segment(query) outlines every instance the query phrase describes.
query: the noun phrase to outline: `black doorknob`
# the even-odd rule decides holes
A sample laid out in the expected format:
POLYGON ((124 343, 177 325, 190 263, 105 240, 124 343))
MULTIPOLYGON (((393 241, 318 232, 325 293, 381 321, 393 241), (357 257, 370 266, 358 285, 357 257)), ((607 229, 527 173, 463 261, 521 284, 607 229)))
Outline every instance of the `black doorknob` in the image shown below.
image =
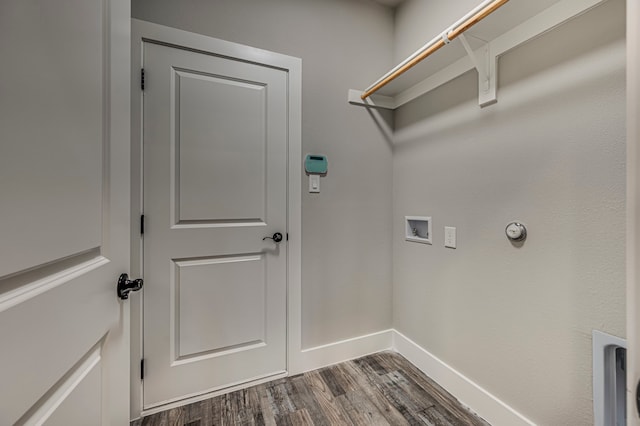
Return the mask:
POLYGON ((135 291, 139 291, 143 286, 143 279, 129 280, 128 274, 124 273, 119 276, 117 284, 117 294, 120 299, 124 300, 128 299, 130 292, 135 291))
POLYGON ((283 239, 283 235, 279 232, 277 232, 272 235, 274 236, 268 236, 263 238, 263 241, 267 239, 271 239, 275 242, 278 243, 282 241, 283 239))

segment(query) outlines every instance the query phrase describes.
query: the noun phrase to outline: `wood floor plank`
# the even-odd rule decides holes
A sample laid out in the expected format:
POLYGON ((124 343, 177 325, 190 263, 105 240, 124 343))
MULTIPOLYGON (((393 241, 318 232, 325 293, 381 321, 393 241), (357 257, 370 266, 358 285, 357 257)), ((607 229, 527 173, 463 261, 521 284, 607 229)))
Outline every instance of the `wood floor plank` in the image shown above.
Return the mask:
POLYGON ((388 360, 396 365, 399 369, 403 371, 404 375, 414 381, 417 385, 421 387, 435 400, 436 404, 439 408, 438 411, 443 412, 445 410, 455 418, 462 419, 467 422, 466 425, 473 426, 490 426, 487 422, 468 410, 454 397, 434 381, 427 376, 402 356, 396 353, 389 353, 388 360))
POLYGON ((277 380, 162 412, 131 422, 131 426, 341 426, 394 426, 417 425, 442 426, 489 426, 489 424, 475 415, 403 357, 393 352, 382 352, 358 359, 295 376, 277 380))
POLYGON ((203 415, 203 419, 208 422, 204 425, 210 424, 211 425, 223 425, 223 398, 218 397, 210 399, 204 407, 205 411, 203 415))
POLYGON ((269 399, 271 408, 276 418, 284 416, 296 410, 296 408, 291 400, 290 396, 291 388, 287 384, 288 382, 284 379, 279 379, 277 380, 266 384, 267 395, 269 399))
POLYGON ((327 385, 333 396, 336 397, 344 394, 345 391, 336 377, 333 367, 329 367, 318 370, 318 372, 323 380, 327 385))
MULTIPOLYGON (((387 370, 380 367, 379 363, 373 359, 360 359, 354 361, 363 372, 380 390, 384 396, 393 406, 406 420, 411 425, 415 425, 424 424, 417 415, 419 411, 413 401, 407 397, 404 393, 393 381, 388 375, 387 370)), ((427 401, 427 405, 422 408, 426 408, 432 405, 432 401, 427 401)))
POLYGON ((261 405, 257 387, 252 387, 247 389, 246 388, 245 401, 245 409, 248 413, 250 422, 249 424, 257 426, 265 426, 265 421, 261 405))
POLYGON ((380 363, 375 355, 377 354, 372 354, 372 355, 360 358, 356 360, 359 363, 368 365, 368 367, 374 371, 379 375, 382 375, 391 372, 380 363))
POLYGON ((311 417, 309 413, 306 409, 301 409, 294 412, 288 414, 288 420, 292 426, 314 426, 315 424, 311 417))
POLYGON ((267 388, 265 384, 260 384, 262 385, 255 386, 256 392, 258 396, 260 403, 260 411, 262 414, 262 418, 266 426, 276 426, 275 416, 271 408, 270 401, 267 392, 267 388))
POLYGON ((296 406, 305 408, 313 420, 315 426, 332 426, 329 420, 326 416, 321 406, 305 380, 304 375, 298 375, 291 378, 294 389, 294 401, 296 406))
POLYGON ((202 426, 202 421, 203 407, 206 403, 205 401, 195 402, 197 403, 190 404, 185 407, 185 411, 187 422, 186 426, 202 426))
POLYGON ((380 374, 387 374, 393 371, 396 371, 403 368, 395 362, 393 356, 396 353, 389 351, 385 351, 373 354, 363 358, 368 361, 370 365, 377 365, 376 371, 380 374))
POLYGON ((229 425, 233 424, 233 419, 231 413, 230 401, 228 395, 230 394, 225 394, 220 397, 219 411, 220 419, 220 425, 229 425))
POLYGON ((339 404, 341 404, 347 414, 355 426, 368 426, 372 425, 381 426, 389 426, 390 424, 385 417, 375 405, 372 400, 367 397, 361 392, 350 391, 336 398, 339 404))
POLYGON ((393 371, 383 376, 384 380, 406 399, 414 404, 417 410, 421 410, 428 407, 437 405, 438 403, 436 399, 429 393, 412 380, 404 375, 402 371, 393 371))
POLYGON ((380 387, 380 382, 369 378, 359 369, 357 369, 354 361, 350 361, 342 364, 342 368, 347 372, 360 387, 360 391, 368 398, 391 425, 406 425, 410 423, 407 420, 385 396, 380 387))
MULTIPOLYGON (((431 422, 431 416, 425 414, 427 410, 436 406, 437 402, 433 397, 416 384, 404 377, 401 371, 393 371, 383 376, 382 376, 390 390, 397 399, 402 401, 414 417, 427 424, 431 422)), ((444 419, 446 425, 459 425, 464 418, 458 418, 444 409, 441 413, 444 419)))
POLYGON ((351 374, 345 367, 346 363, 341 363, 331 367, 336 381, 340 384, 341 388, 346 392, 353 392, 361 390, 361 388, 358 384, 355 379, 351 374))
POLYGON ((187 423, 185 413, 185 406, 179 407, 173 409, 169 411, 168 422, 168 426, 182 426, 187 423))
POLYGON ((341 425, 352 425, 352 423, 340 405, 336 403, 335 399, 328 386, 324 381, 318 371, 313 371, 305 373, 304 378, 318 402, 330 424, 341 425))
POLYGON ((245 389, 227 394, 228 406, 228 412, 227 417, 229 421, 229 424, 247 424, 251 418, 251 411, 246 410, 245 401, 246 389, 245 389))
MULTIPOLYGON (((429 408, 424 411, 423 415, 431 425, 436 426, 450 426, 452 423, 448 418, 438 411, 437 407, 434 406, 429 408)), ((465 426, 463 423, 461 426, 465 426)))
POLYGON ((408 375, 405 372, 408 366, 402 363, 404 362, 409 363, 403 358, 397 358, 398 363, 393 362, 394 353, 388 352, 373 354, 371 357, 377 361, 388 372, 384 376, 391 378, 391 382, 395 384, 399 389, 402 392, 414 402, 417 409, 422 410, 424 406, 435 405, 438 403, 432 394, 428 392, 408 375))

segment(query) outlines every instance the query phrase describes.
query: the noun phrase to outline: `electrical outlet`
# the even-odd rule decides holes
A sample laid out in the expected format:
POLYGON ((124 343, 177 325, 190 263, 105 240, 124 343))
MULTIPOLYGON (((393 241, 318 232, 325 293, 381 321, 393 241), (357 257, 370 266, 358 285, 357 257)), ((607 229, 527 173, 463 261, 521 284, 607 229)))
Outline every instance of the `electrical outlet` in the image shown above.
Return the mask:
POLYGON ((445 247, 455 249, 456 247, 456 228, 454 227, 444 227, 445 240, 444 243, 445 247))
POLYGON ((320 191, 320 176, 316 174, 311 174, 313 175, 309 175, 309 192, 312 193, 319 193, 320 191))

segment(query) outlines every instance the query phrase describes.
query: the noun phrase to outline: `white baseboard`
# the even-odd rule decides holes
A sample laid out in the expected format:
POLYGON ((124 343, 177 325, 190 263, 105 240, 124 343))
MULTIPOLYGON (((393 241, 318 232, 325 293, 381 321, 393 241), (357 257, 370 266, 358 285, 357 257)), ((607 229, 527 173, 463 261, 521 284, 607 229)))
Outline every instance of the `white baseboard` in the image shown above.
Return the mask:
POLYGON ((382 351, 392 349, 393 334, 393 330, 391 329, 356 337, 324 345, 302 350, 296 356, 296 362, 291 367, 290 374, 297 374, 313 370, 382 351))
MULTIPOLYGON (((303 350, 296 354, 294 365, 290 365, 289 375, 295 375, 386 350, 395 350, 450 393, 462 403, 494 426, 535 426, 535 423, 526 418, 493 395, 399 332, 394 329, 390 329, 303 350)), ((274 377, 247 383, 157 408, 143 411, 143 415, 149 414, 189 403, 253 385, 273 379, 274 377)))
POLYGON ((524 425, 531 426, 535 424, 462 374, 396 330, 393 330, 393 349, 404 357, 455 397, 464 405, 494 426, 517 426, 524 425))

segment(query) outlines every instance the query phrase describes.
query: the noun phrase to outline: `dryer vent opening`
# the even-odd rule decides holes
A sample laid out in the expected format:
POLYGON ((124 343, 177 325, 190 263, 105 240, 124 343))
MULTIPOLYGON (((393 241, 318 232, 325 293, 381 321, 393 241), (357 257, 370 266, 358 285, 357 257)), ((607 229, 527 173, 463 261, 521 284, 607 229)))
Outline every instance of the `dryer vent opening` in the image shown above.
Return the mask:
POLYGON ((626 340, 598 331, 594 330, 592 334, 593 338, 593 386, 594 426, 626 426, 626 340))

